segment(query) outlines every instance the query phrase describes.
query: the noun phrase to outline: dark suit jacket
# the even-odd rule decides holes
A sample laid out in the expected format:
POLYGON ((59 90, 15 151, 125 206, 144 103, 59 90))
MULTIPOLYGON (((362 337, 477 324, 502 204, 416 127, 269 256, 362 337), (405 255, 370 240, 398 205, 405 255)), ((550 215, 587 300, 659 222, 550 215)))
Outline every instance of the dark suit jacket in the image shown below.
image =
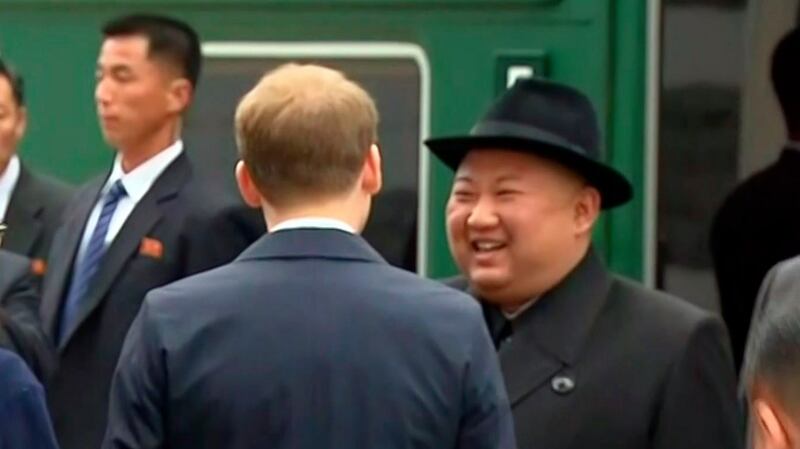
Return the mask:
POLYGON ((43 389, 22 361, 11 352, 0 349, 0 446, 4 449, 57 449, 52 427, 46 408, 43 389))
MULTIPOLYGON (((126 333, 148 291, 186 276, 229 262, 252 242, 248 238, 255 233, 243 224, 240 203, 223 199, 214 192, 202 187, 203 180, 194 180, 190 163, 184 152, 166 169, 136 206, 120 231, 105 253, 103 261, 90 286, 75 331, 68 332, 58 346, 60 366, 48 388, 48 398, 59 442, 64 449, 92 449, 100 446, 106 423, 108 396, 112 374, 126 333)), ((64 222, 55 235, 49 258, 49 271, 45 279, 41 312, 45 330, 51 336, 56 335, 62 307, 68 290, 74 259, 88 218, 104 182, 102 178, 90 183, 78 192, 70 206, 64 222)))
POLYGON ((73 188, 51 178, 29 172, 26 167, 22 164, 19 178, 11 197, 5 219, 8 229, 3 240, 3 248, 35 260, 45 261, 56 229, 60 223, 64 208, 74 192, 73 188))
POLYGON ((30 268, 31 264, 29 260, 23 257, 0 249, 0 347, 12 350, 20 355, 39 378, 44 379, 52 373, 55 361, 53 349, 43 331, 40 323, 38 311, 39 307, 39 295, 35 287, 36 282, 30 268))
POLYGON ((800 204, 798 200, 800 196, 800 151, 785 148, 778 161, 744 181, 729 195, 716 215, 711 230, 711 249, 720 297, 721 312, 730 334, 736 367, 740 367, 755 300, 762 281, 770 268, 781 261, 800 254, 800 204))
MULTIPOLYGON (((719 319, 681 300, 611 275, 592 251, 586 257, 567 278, 514 321, 512 337, 500 346, 499 354, 514 417, 519 449, 577 449, 592 448, 615 449, 734 449, 740 447, 742 439, 736 399, 735 377, 724 328, 719 319)), ((495 323, 496 310, 485 306, 490 323, 495 323)))
POLYGON ((151 292, 127 338, 112 388, 109 427, 103 448, 270 448, 275 449, 514 448, 511 418, 493 346, 483 324, 479 307, 467 296, 389 265, 361 238, 339 230, 282 230, 259 240, 231 264, 151 292))

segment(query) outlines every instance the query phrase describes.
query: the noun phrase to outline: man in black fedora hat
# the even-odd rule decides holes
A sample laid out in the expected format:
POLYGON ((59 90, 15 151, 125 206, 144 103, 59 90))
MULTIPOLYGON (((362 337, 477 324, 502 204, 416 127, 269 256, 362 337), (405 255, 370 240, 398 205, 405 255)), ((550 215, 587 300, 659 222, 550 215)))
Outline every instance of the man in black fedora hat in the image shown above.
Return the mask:
POLYGON ((457 173, 445 213, 450 249, 463 275, 449 283, 469 292, 482 302, 487 322, 497 345, 514 417, 519 448, 576 448, 737 448, 741 444, 733 365, 723 325, 719 319, 679 299, 650 289, 610 273, 591 244, 592 229, 601 211, 621 205, 632 198, 632 187, 622 174, 601 162, 600 134, 594 110, 585 95, 569 87, 540 80, 520 80, 494 104, 467 136, 436 138, 426 142, 436 156, 457 173))

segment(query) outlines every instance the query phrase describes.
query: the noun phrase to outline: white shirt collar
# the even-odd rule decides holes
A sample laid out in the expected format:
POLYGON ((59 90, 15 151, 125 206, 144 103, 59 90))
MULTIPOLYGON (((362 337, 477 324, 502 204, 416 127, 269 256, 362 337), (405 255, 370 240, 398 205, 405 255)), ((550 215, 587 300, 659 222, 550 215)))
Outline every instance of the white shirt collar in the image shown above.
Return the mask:
POLYGON ((145 195, 152 185, 161 174, 183 151, 183 142, 179 139, 171 145, 132 170, 125 174, 122 168, 121 155, 117 155, 110 175, 103 189, 104 195, 115 181, 121 180, 122 184, 126 191, 128 196, 136 203, 145 195))
POLYGON ((532 307, 539 298, 540 297, 535 297, 524 304, 512 312, 507 312, 503 310, 502 312, 504 316, 507 320, 514 320, 526 311, 532 307))
POLYGON ((305 228, 322 229, 335 229, 347 232, 353 234, 357 232, 348 224, 340 220, 326 217, 303 217, 283 221, 269 228, 269 232, 272 233, 284 230, 305 228))
POLYGON ((4 173, 0 174, 0 222, 4 221, 10 199, 20 175, 20 162, 17 155, 13 155, 10 160, 4 173))

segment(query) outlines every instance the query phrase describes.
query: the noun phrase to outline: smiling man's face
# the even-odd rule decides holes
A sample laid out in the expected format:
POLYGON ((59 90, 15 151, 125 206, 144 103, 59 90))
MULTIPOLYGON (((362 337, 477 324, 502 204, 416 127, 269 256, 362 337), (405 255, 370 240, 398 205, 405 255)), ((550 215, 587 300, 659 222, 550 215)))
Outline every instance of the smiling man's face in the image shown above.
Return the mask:
POLYGON ((478 149, 470 151, 457 170, 446 213, 447 234, 452 254, 462 272, 467 276, 473 289, 488 301, 505 306, 522 303, 549 290, 574 267, 576 254, 586 251, 591 226, 587 229, 580 210, 582 196, 594 188, 585 185, 583 179, 558 163, 530 154, 499 149, 478 149))

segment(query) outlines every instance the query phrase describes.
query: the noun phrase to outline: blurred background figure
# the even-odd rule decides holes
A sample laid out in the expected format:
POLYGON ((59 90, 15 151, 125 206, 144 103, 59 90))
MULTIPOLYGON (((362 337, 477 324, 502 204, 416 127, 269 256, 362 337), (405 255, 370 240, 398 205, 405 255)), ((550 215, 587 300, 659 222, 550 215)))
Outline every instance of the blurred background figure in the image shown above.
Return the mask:
POLYGON ((743 371, 743 379, 747 394, 750 413, 751 432, 751 443, 754 449, 800 449, 800 297, 785 298, 781 303, 768 310, 763 320, 755 325, 747 346, 747 355, 743 371))
POLYGON ((16 152, 25 133, 28 119, 25 104, 24 80, 4 61, 0 58, 0 223, 5 223, 9 228, 0 247, 30 258, 36 275, 42 276, 46 269, 46 259, 54 232, 58 225, 64 208, 72 193, 72 188, 52 178, 31 172, 21 161, 16 152))
POLYGON ((710 238, 710 245, 719 292, 721 312, 729 331, 736 367, 741 364, 751 318, 759 287, 769 269, 779 262, 800 253, 800 142, 800 29, 794 28, 780 42, 772 55, 771 76, 773 88, 782 109, 787 131, 787 141, 778 160, 748 178, 731 192, 714 218, 710 238))

